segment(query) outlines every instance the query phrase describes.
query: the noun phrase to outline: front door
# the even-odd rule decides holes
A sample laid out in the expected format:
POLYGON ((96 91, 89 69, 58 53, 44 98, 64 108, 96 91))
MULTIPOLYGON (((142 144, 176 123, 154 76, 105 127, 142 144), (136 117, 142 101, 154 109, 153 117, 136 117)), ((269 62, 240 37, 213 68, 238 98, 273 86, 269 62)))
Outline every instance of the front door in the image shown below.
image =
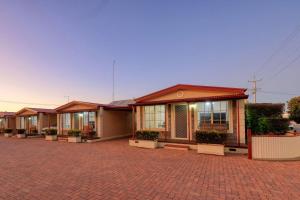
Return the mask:
POLYGON ((187 105, 185 104, 178 104, 176 105, 175 106, 175 137, 179 139, 187 139, 187 105))

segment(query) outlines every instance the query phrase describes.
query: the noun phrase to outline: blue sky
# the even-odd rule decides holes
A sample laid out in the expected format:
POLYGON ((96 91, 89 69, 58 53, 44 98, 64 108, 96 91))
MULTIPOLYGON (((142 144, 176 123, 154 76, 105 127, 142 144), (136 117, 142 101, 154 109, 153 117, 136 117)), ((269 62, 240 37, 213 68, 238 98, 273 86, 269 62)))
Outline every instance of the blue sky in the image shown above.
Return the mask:
MULTIPOLYGON (((258 95, 258 102, 284 102, 296 94, 300 94, 300 87, 297 81, 300 73, 300 59, 281 72, 279 71, 300 54, 300 30, 290 42, 285 42, 283 48, 260 70, 261 65, 300 24, 300 1, 216 1, 136 0, 100 0, 96 1, 58 0, 49 1, 28 0, 24 1, 8 0, 0 0, 0 52, 1 88, 0 100, 11 100, 21 102, 30 102, 59 105, 66 102, 65 96, 70 96, 71 100, 80 100, 107 103, 112 99, 112 62, 116 59, 116 99, 124 99, 138 97, 153 91, 179 83, 241 87, 250 87, 248 80, 258 71, 257 77, 264 80, 257 85, 263 89, 258 95)), ((0 102, 0 110, 16 110, 27 105, 0 102)))

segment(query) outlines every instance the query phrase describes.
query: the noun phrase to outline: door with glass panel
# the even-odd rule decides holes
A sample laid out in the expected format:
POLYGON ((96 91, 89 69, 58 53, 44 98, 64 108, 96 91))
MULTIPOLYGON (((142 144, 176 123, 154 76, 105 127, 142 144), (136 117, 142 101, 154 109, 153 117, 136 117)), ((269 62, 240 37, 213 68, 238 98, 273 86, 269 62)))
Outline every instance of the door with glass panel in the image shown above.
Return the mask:
POLYGON ((187 122, 187 105, 185 104, 176 104, 174 105, 175 121, 175 138, 180 139, 186 139, 188 138, 187 127, 188 123, 187 122))

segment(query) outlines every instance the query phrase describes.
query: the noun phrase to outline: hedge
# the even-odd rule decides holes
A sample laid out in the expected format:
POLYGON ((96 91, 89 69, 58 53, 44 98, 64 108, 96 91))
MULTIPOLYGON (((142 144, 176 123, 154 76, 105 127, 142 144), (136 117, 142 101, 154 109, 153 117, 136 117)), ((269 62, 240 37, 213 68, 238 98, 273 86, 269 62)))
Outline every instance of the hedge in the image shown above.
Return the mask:
POLYGON ((212 131, 197 131, 195 132, 196 138, 197 143, 217 144, 224 144, 227 138, 227 133, 212 131))
POLYGON ((51 136, 56 135, 57 135, 57 129, 48 129, 44 132, 46 132, 46 135, 53 135, 51 136))
POLYGON ((246 116, 247 128, 249 128, 252 130, 253 134, 267 134, 271 133, 280 134, 284 134, 288 129, 288 120, 282 118, 282 114, 284 110, 284 104, 261 103, 255 103, 257 104, 247 104, 246 107, 246 116))
POLYGON ((159 133, 158 131, 136 131, 136 139, 145 140, 153 140, 153 141, 158 139, 159 133))
POLYGON ((68 136, 73 137, 80 137, 81 135, 81 131, 79 130, 69 130, 68 132, 68 136))
POLYGON ((17 129, 17 134, 25 134, 26 130, 24 129, 17 129))
POLYGON ((4 129, 4 133, 12 133, 13 131, 13 129, 11 129, 7 128, 9 129, 4 129))

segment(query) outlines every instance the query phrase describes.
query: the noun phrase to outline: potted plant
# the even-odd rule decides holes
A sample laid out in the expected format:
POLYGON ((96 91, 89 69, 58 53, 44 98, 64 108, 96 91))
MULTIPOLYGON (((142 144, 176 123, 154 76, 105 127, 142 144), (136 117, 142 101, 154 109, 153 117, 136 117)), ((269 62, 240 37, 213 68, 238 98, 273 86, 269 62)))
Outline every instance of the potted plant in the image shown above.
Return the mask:
POLYGON ((26 133, 25 135, 26 130, 24 129, 17 129, 17 138, 25 138, 26 137, 26 133))
POLYGON ((13 134, 13 129, 4 129, 4 136, 7 137, 11 137, 13 134))
POLYGON ((75 143, 80 143, 81 141, 81 131, 79 130, 69 130, 68 133, 68 142, 75 143))
POLYGON ((50 141, 56 141, 57 139, 57 129, 48 129, 44 132, 46 133, 45 140, 50 141))
POLYGON ((197 152, 200 153, 218 155, 224 155, 224 144, 227 138, 227 133, 218 132, 214 131, 196 131, 195 133, 196 137, 196 140, 198 144, 197 147, 197 152))
POLYGON ((137 131, 135 135, 137 137, 134 139, 130 139, 129 141, 129 145, 132 146, 140 147, 145 148, 149 148, 153 149, 158 147, 158 141, 159 132, 157 131, 137 131))

